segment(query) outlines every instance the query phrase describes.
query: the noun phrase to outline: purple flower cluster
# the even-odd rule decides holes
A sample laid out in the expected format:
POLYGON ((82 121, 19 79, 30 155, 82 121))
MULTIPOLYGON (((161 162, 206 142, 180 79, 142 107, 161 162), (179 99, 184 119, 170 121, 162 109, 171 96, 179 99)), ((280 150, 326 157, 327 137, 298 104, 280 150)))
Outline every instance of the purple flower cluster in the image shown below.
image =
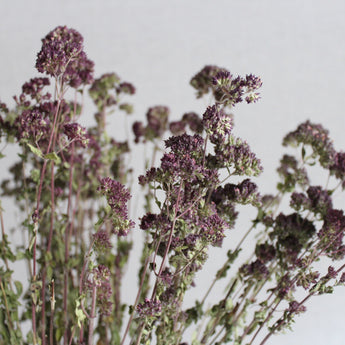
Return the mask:
POLYGON ((85 148, 88 146, 89 140, 86 129, 79 124, 77 123, 68 123, 63 126, 64 132, 67 136, 69 140, 79 143, 85 148))
POLYGON ((173 121, 169 123, 169 129, 173 135, 180 135, 186 132, 186 127, 188 126, 191 131, 195 133, 200 134, 203 132, 203 127, 202 120, 199 116, 199 115, 193 112, 189 112, 191 113, 185 113, 180 121, 173 121))
POLYGON ((285 273, 279 280, 276 288, 278 297, 283 299, 284 298, 289 297, 291 294, 295 289, 295 283, 293 279, 291 277, 290 273, 285 273))
POLYGON ((218 67, 213 65, 207 65, 191 79, 190 83, 192 87, 194 87, 197 91, 197 97, 199 98, 213 90, 214 86, 214 77, 220 72, 227 72, 227 70, 218 67))
POLYGON ((231 135, 225 142, 215 146, 215 156, 209 155, 209 161, 211 166, 217 168, 222 168, 227 167, 233 169, 233 174, 238 175, 257 176, 261 173, 263 169, 260 161, 256 156, 251 150, 247 142, 243 141, 239 138, 236 138, 231 135))
POLYGON ((144 230, 155 229, 159 230, 162 234, 167 233, 171 228, 171 223, 167 217, 163 214, 154 214, 150 212, 148 212, 141 218, 140 229, 144 230))
POLYGON ((187 134, 184 134, 180 136, 175 136, 171 137, 165 141, 166 148, 170 148, 172 152, 181 158, 185 155, 186 152, 192 153, 196 158, 200 158, 202 154, 203 147, 204 143, 204 139, 199 135, 196 134, 192 136, 187 134))
POLYGON ((302 313, 306 311, 306 307, 298 302, 296 301, 292 301, 289 303, 289 307, 288 309, 289 313, 298 314, 302 313))
POLYGON ((258 93, 254 91, 258 90, 262 85, 262 82, 260 78, 251 74, 243 78, 239 76, 235 78, 232 76, 230 72, 223 68, 209 65, 205 67, 192 78, 191 84, 197 91, 197 98, 201 97, 205 94, 212 92, 217 102, 227 106, 232 106, 243 101, 243 97, 247 94, 245 98, 247 103, 251 103, 255 102, 260 98, 258 93))
POLYGON ((271 239, 276 239, 276 246, 279 251, 281 256, 284 255, 285 262, 289 262, 294 263, 298 256, 303 247, 304 249, 312 239, 316 231, 314 224, 310 221, 304 218, 297 213, 293 213, 289 215, 285 215, 281 213, 276 217, 273 230, 270 235, 271 239))
POLYGON ((135 141, 137 144, 142 136, 146 140, 152 141, 153 139, 162 137, 165 132, 168 128, 168 119, 170 111, 167 107, 163 106, 150 107, 146 114, 147 122, 146 127, 142 122, 138 121, 134 122, 132 128, 135 135, 135 141))
POLYGON ((342 186, 344 190, 345 186, 345 153, 343 152, 336 152, 333 158, 333 163, 330 167, 330 173, 342 181, 343 181, 342 186))
POLYGON ((16 123, 18 127, 19 131, 17 133, 18 139, 27 139, 32 138, 37 143, 42 137, 49 132, 50 126, 50 121, 40 109, 36 108, 35 109, 23 111, 22 115, 16 119, 16 123))
POLYGON ((72 87, 76 89, 83 85, 91 84, 93 82, 94 64, 92 61, 87 58, 86 54, 83 51, 78 54, 78 58, 73 59, 69 62, 63 75, 63 80, 69 84, 72 87))
POLYGON ((296 211, 305 210, 310 210, 315 214, 319 214, 324 217, 332 207, 332 200, 330 194, 327 190, 323 190, 321 186, 310 186, 307 191, 307 194, 294 192, 291 196, 291 200, 290 204, 296 211))
POLYGON ((48 99, 52 96, 48 93, 42 97, 41 93, 44 88, 45 87, 50 85, 50 82, 48 78, 32 78, 34 79, 30 79, 30 81, 25 83, 22 87, 22 93, 29 96, 33 99, 35 99, 39 102, 42 99, 48 99))
POLYGON ((266 266, 261 260, 258 259, 249 264, 245 264, 241 266, 239 272, 245 277, 252 277, 258 280, 261 280, 266 278, 269 274, 269 272, 266 266))
POLYGON ((206 132, 210 137, 210 141, 213 143, 223 142, 226 138, 231 132, 233 126, 232 119, 229 115, 225 113, 223 109, 214 105, 207 108, 203 116, 202 124, 206 132))
POLYGON ((188 125, 191 131, 197 134, 201 134, 203 130, 202 120, 199 115, 193 112, 188 112, 183 115, 182 120, 183 121, 188 125))
POLYGON ((243 97, 246 93, 247 95, 245 99, 247 103, 254 103, 259 100, 259 93, 255 92, 257 90, 262 86, 262 82, 260 78, 255 76, 251 74, 246 76, 244 79, 239 76, 234 79, 231 74, 227 71, 220 71, 213 79, 213 83, 216 87, 215 94, 218 101, 223 104, 232 106, 243 101, 243 97))
POLYGON ((0 101, 0 111, 4 113, 8 113, 8 109, 5 103, 4 103, 0 101))
POLYGON ((92 235, 94 242, 95 247, 101 252, 108 249, 112 248, 112 244, 110 242, 110 236, 108 232, 104 230, 99 230, 98 232, 92 235))
POLYGON ((345 244, 344 246, 343 241, 345 230, 345 218, 344 214, 342 210, 331 209, 327 213, 324 218, 324 222, 322 227, 318 233, 319 241, 320 239, 319 246, 327 255, 329 257, 334 260, 339 260, 344 258, 345 254, 345 244))
POLYGON ((42 41, 42 47, 37 56, 36 67, 39 72, 45 73, 56 78, 61 77, 63 81, 67 83, 72 87, 77 88, 83 84, 90 84, 93 80, 93 75, 94 63, 88 59, 83 49, 83 38, 80 33, 73 29, 70 29, 65 26, 59 26, 49 33, 42 41))
POLYGON ((227 195, 228 199, 234 202, 242 204, 251 204, 255 206, 261 206, 260 200, 260 196, 257 185, 248 179, 244 179, 241 183, 237 184, 226 184, 224 187, 224 191, 227 195))
POLYGON ((222 215, 223 219, 227 222, 228 226, 230 229, 234 227, 235 223, 236 220, 238 216, 238 212, 235 209, 235 202, 230 196, 230 195, 227 190, 227 185, 223 186, 219 186, 212 192, 211 196, 211 200, 212 202, 215 206, 218 213, 222 215))
POLYGON ((326 277, 329 279, 333 279, 337 277, 338 273, 334 267, 333 266, 329 266, 328 269, 328 271, 326 277))
POLYGON ((59 109, 60 117, 61 121, 68 117, 71 111, 69 105, 65 102, 61 102, 59 106, 58 106, 57 102, 52 102, 42 102, 34 106, 31 106, 23 110, 20 115, 16 118, 12 128, 18 140, 30 141, 35 147, 38 143, 41 149, 44 153, 45 147, 48 143, 49 138, 52 128, 51 128, 54 121, 54 117, 59 109))
POLYGON ((112 293, 112 289, 110 283, 111 274, 109 269, 103 265, 99 265, 91 270, 92 278, 89 278, 87 282, 87 287, 89 291, 92 291, 94 286, 98 289, 96 290, 97 296, 96 294, 97 305, 101 314, 106 316, 111 315, 112 311, 112 307, 113 303, 111 301, 112 293))
POLYGON ((184 135, 172 137, 165 141, 166 148, 170 149, 169 153, 164 154, 161 160, 161 169, 164 174, 168 173, 172 179, 180 178, 187 183, 193 183, 197 186, 200 187, 205 184, 214 183, 218 180, 218 175, 216 171, 212 169, 208 169, 203 166, 203 149, 204 141, 202 137, 196 134, 192 136, 187 134, 182 134, 184 135))
POLYGON ((113 232, 119 236, 126 236, 130 229, 134 227, 134 222, 128 219, 128 211, 127 204, 131 197, 129 191, 121 183, 110 178, 108 177, 101 179, 100 184, 98 190, 102 195, 106 196, 107 201, 112 211, 112 216, 113 232))
POLYGON ((199 221, 197 225, 200 229, 200 234, 207 242, 212 244, 213 245, 217 245, 221 244, 222 241, 225 235, 224 236, 224 231, 227 226, 228 226, 226 222, 222 219, 221 219, 217 213, 216 213, 212 215, 204 218, 199 221))
POLYGON ((211 196, 211 200, 214 204, 218 213, 218 214, 222 215, 223 219, 226 220, 227 224, 229 228, 233 228, 238 214, 235 210, 235 204, 251 204, 254 206, 261 206, 261 198, 259 193, 257 190, 257 185, 248 179, 244 179, 241 183, 237 184, 226 184, 223 186, 219 186, 212 192, 211 196))
POLYGON ((119 84, 119 85, 116 89, 118 94, 123 93, 132 95, 135 94, 136 90, 134 86, 131 83, 127 82, 123 82, 119 84))
POLYGON ((110 279, 110 273, 109 269, 105 266, 103 265, 99 265, 92 270, 93 276, 93 277, 92 281, 95 286, 100 287, 101 287, 104 282, 108 282, 110 279))
POLYGON ((160 301, 156 299, 151 300, 147 298, 145 298, 144 302, 137 305, 136 309, 140 317, 144 318, 149 317, 153 317, 157 316, 161 313, 162 309, 162 305, 160 301))
POLYGON ((171 137, 165 141, 166 148, 170 149, 170 152, 164 154, 161 160, 161 164, 160 168, 152 168, 147 171, 145 176, 139 176, 139 182, 141 185, 155 181, 161 183, 172 183, 180 181, 183 181, 187 189, 191 188, 195 189, 204 187, 218 181, 218 175, 215 169, 208 169, 203 166, 203 151, 204 141, 202 137, 196 134, 192 136, 187 134, 183 134, 179 136, 171 137))
POLYGON ((328 135, 329 131, 325 129, 319 124, 314 124, 308 121, 299 125, 297 129, 289 133, 284 137, 283 142, 284 147, 289 145, 297 147, 299 145, 310 146, 313 152, 312 154, 314 158, 319 157, 319 161, 322 167, 327 168, 334 164, 334 159, 335 153, 332 142, 328 135))
POLYGON ((255 253, 257 257, 261 262, 266 263, 274 259, 276 255, 276 251, 273 245, 270 244, 266 242, 267 243, 258 244, 255 249, 255 253))

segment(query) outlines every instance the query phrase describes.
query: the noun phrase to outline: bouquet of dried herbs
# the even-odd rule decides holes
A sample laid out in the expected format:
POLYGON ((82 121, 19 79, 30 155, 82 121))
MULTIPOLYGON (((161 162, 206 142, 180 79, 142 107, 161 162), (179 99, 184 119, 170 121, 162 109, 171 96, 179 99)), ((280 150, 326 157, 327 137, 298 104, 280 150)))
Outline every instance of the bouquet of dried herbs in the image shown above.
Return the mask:
POLYGON ((1 181, 2 207, 1 211, 0 276, 0 344, 85 344, 112 345, 135 344, 202 345, 230 344, 237 345, 265 344, 272 335, 292 326, 296 315, 306 311, 306 302, 318 295, 332 292, 335 287, 345 283, 344 211, 333 206, 333 194, 345 188, 345 153, 336 151, 326 129, 307 120, 285 136, 282 145, 295 147, 294 154, 283 154, 278 170, 280 178, 275 195, 262 195, 252 179, 263 171, 261 163, 247 142, 234 134, 233 108, 240 102, 254 103, 260 99, 258 91, 262 84, 261 79, 253 75, 235 76, 224 68, 207 65, 190 80, 198 98, 207 95, 212 100, 202 115, 189 111, 178 120, 169 118, 169 107, 151 106, 143 120, 134 122, 126 140, 119 141, 108 124, 108 115, 128 118, 134 110, 128 100, 136 88, 113 73, 94 77, 94 64, 84 52, 82 35, 75 30, 61 26, 48 33, 37 56, 36 67, 41 75, 25 83, 13 109, 0 103, 1 157, 5 163, 10 147, 18 154, 11 158, 10 176, 1 181), (226 261, 213 269, 202 299, 187 308, 184 300, 187 292, 201 287, 195 285, 195 279, 209 257, 211 246, 227 253, 226 261), (243 204, 256 209, 256 216, 240 241, 230 248, 223 244, 224 238, 232 235, 243 204), (145 146, 151 157, 138 179, 134 174, 141 167, 132 165, 137 146, 145 146), (126 285, 138 282, 137 294, 129 306, 124 301, 126 285), (81 125, 86 108, 95 109, 94 125, 87 128, 81 125), (141 215, 134 220, 129 217, 133 199, 143 201, 141 215), (256 235, 251 256, 243 257, 241 251, 252 233, 256 235), (322 186, 309 182, 321 168, 329 177, 322 186), (126 272, 130 255, 138 259, 138 272, 126 272), (213 296, 217 283, 226 286, 223 296, 213 296), (132 248, 136 241, 142 242, 142 253, 138 255, 132 248), (290 207, 281 207, 282 200, 288 200, 290 207), (12 233, 7 224, 15 221, 12 233))

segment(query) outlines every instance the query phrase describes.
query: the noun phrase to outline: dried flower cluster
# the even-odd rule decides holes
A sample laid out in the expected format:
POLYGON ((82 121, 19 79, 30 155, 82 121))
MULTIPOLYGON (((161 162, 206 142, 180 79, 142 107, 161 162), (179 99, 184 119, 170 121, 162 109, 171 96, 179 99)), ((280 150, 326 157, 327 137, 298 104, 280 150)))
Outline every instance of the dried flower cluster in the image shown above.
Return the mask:
POLYGON ((334 288, 345 284, 345 212, 335 207, 332 197, 335 191, 345 189, 345 153, 335 149, 327 129, 307 121, 284 137, 283 145, 297 148, 297 155, 283 155, 277 170, 280 178, 276 195, 262 195, 252 178, 260 175, 263 169, 259 159, 246 141, 236 136, 232 110, 240 102, 254 103, 260 99, 261 79, 252 74, 235 77, 225 68, 206 66, 190 80, 198 98, 210 93, 213 100, 201 116, 193 112, 183 114, 180 119, 171 120, 169 108, 160 104, 149 108, 144 119, 133 122, 131 135, 124 141, 119 141, 107 132, 108 115, 114 112, 127 116, 133 113, 133 106, 126 100, 135 93, 135 87, 112 72, 94 78, 94 65, 84 52, 82 36, 75 30, 62 26, 53 30, 43 39, 36 63, 37 71, 47 75, 34 78, 24 84, 13 109, 0 102, 0 132, 2 142, 16 146, 20 151, 19 160, 10 167, 11 178, 1 181, 1 196, 13 199, 21 214, 15 236, 24 240, 13 244, 0 209, 2 235, 0 249, 0 344, 122 344, 196 345, 213 344, 265 344, 272 335, 291 327, 297 315, 306 312, 306 302, 318 295, 333 292, 334 288), (137 180, 145 199, 144 212, 135 223, 130 217, 133 170, 127 163, 137 144, 153 148, 151 162, 137 180), (137 293, 129 307, 123 298, 132 270, 125 275, 134 242, 137 238, 142 245, 137 293), (210 274, 209 286, 196 286, 196 278, 214 250, 224 250, 228 244, 226 260, 210 274), (224 240, 236 229, 236 220, 244 206, 254 208, 258 214, 239 243, 224 240), (78 120, 83 114, 84 97, 87 93, 96 106, 95 125, 86 129, 78 120), (310 166, 326 170, 330 176, 326 185, 311 185, 310 166), (23 260, 28 264, 28 274, 21 282, 14 279, 12 263, 23 260), (188 308, 184 302, 187 292, 198 288, 204 290, 204 297, 188 308), (249 259, 241 254, 245 241, 253 235, 256 239, 249 259), (214 287, 224 281, 227 287, 224 295, 210 301, 214 287), (324 258, 327 268, 323 271, 314 264, 324 258), (290 201, 290 208, 279 207, 284 198, 290 201), (26 334, 22 327, 29 320, 32 329, 26 334), (196 330, 193 340, 188 337, 190 327, 196 330), (19 300, 23 301, 24 308, 19 308, 19 300), (73 102, 66 96, 73 93, 73 102))

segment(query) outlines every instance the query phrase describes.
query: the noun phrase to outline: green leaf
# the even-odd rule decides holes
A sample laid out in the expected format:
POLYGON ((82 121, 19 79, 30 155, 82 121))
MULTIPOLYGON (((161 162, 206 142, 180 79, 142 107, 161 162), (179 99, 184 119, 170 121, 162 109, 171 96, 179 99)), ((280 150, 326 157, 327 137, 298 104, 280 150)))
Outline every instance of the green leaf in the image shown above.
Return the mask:
POLYGON ((301 151, 302 157, 303 161, 304 160, 306 153, 304 146, 303 146, 301 151))
POLYGON ((160 208, 158 209, 161 209, 161 202, 157 199, 159 198, 155 197, 155 201, 156 205, 160 208))
POLYGON ((21 251, 18 251, 16 254, 16 261, 18 260, 22 260, 27 258, 26 253, 21 251))
POLYGON ((40 178, 40 170, 38 169, 32 169, 30 173, 31 177, 35 183, 38 183, 40 178))
POLYGON ((41 150, 35 147, 29 143, 27 143, 28 146, 33 153, 40 158, 42 158, 43 160, 44 156, 41 150))
POLYGON ((51 280, 53 276, 53 267, 50 265, 48 265, 47 268, 47 280, 51 280))
POLYGON ((225 304, 225 308, 228 312, 229 311, 233 308, 233 301, 230 297, 228 298, 227 299, 225 304))
POLYGON ((22 294, 23 288, 22 283, 19 281, 14 281, 14 285, 15 285, 17 291, 17 295, 18 297, 22 294))
POLYGON ((36 240, 36 235, 34 235, 31 240, 29 246, 28 250, 29 250, 30 253, 31 251, 33 246, 36 240))
POLYGON ((60 164, 61 163, 61 159, 60 158, 55 152, 50 152, 52 153, 49 153, 45 155, 45 159, 51 160, 55 162, 56 164, 60 164))
POLYGON ((81 303, 80 300, 82 301, 84 298, 84 296, 81 296, 80 298, 76 300, 76 302, 75 315, 76 315, 79 328, 81 328, 82 323, 83 323, 86 318, 86 316, 81 307, 81 303))

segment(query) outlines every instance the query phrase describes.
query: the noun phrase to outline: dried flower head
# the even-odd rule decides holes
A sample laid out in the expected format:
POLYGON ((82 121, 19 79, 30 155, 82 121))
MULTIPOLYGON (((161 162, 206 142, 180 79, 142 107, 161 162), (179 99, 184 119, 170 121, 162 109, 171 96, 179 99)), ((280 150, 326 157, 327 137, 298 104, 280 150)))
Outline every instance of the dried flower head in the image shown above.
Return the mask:
POLYGON ((119 84, 119 85, 116 89, 116 90, 118 94, 123 93, 129 94, 131 95, 135 94, 136 89, 135 88, 132 83, 127 82, 123 82, 119 84))
POLYGON ((80 33, 73 29, 70 29, 65 26, 59 26, 49 33, 42 41, 42 47, 37 56, 36 67, 38 71, 54 77, 60 77, 73 87, 78 87, 82 84, 88 84, 92 82, 93 78, 93 70, 94 66, 93 62, 87 59, 86 55, 83 51, 83 38, 80 33))
POLYGON ((258 259, 249 264, 246 264, 242 266, 241 265, 240 272, 244 277, 252 277, 258 280, 261 280, 266 278, 269 274, 269 272, 266 266, 262 261, 258 259))
POLYGON ((89 140, 86 129, 79 124, 77 123, 68 123, 64 125, 64 132, 67 136, 69 140, 79 143, 85 148, 88 146, 89 140))
POLYGON ((215 155, 208 155, 208 161, 210 166, 216 168, 224 168, 228 167, 233 169, 233 174, 238 175, 257 176, 261 173, 263 169, 260 161, 256 156, 251 150, 247 142, 235 137, 231 135, 226 141, 219 144, 214 147, 215 155))
POLYGON ((247 95, 245 99, 247 103, 254 103, 260 98, 258 93, 254 91, 258 90, 262 85, 262 82, 260 78, 251 74, 246 76, 245 78, 239 77, 234 78, 229 71, 223 68, 209 65, 205 67, 193 77, 190 83, 198 92, 197 97, 201 97, 211 91, 216 101, 221 104, 231 107, 243 101, 244 95, 247 95))
POLYGON ((339 260, 345 257, 345 246, 343 242, 345 227, 345 217, 343 211, 335 209, 330 209, 327 213, 324 218, 324 223, 318 234, 320 240, 319 247, 324 250, 328 257, 334 260, 339 260))
POLYGON ((276 246, 281 254, 285 253, 284 254, 286 262, 295 262, 296 259, 301 250, 306 247, 312 238, 316 231, 314 224, 297 213, 293 213, 289 215, 285 215, 282 213, 280 213, 275 220, 274 228, 273 231, 270 235, 271 239, 276 238, 277 241, 276 246))
POLYGON ((213 107, 208 107, 205 113, 204 113, 202 122, 206 132, 210 137, 210 142, 215 143, 221 142, 226 140, 226 138, 231 132, 233 126, 231 117, 227 114, 220 108, 215 105, 211 106, 213 107))
POLYGON ((230 73, 225 69, 212 65, 207 65, 191 79, 190 83, 197 91, 197 97, 199 98, 206 94, 211 90, 213 90, 214 84, 214 77, 220 72, 230 73))
POLYGON ((191 131, 197 134, 201 134, 203 131, 202 119, 201 119, 199 115, 193 112, 188 112, 190 113, 185 113, 182 118, 182 121, 186 123, 189 127, 191 131))
POLYGON ((90 276, 86 282, 87 290, 92 293, 93 288, 96 287, 96 298, 97 304, 100 314, 108 316, 112 314, 112 306, 113 304, 111 300, 112 294, 112 290, 110 282, 111 274, 109 268, 105 266, 100 264, 92 269, 90 276))
POLYGON ((99 230, 98 232, 92 235, 94 242, 94 244, 97 250, 102 252, 103 251, 112 248, 112 244, 110 242, 110 236, 108 232, 104 230, 99 230))
POLYGON ((145 132, 146 138, 147 139, 161 137, 168 127, 168 120, 169 114, 170 112, 168 108, 164 106, 154 106, 156 107, 149 108, 149 109, 146 114, 147 121, 146 134, 145 132))
POLYGON ((256 184, 250 181, 250 179, 246 179, 237 185, 233 184, 226 184, 224 187, 224 191, 227 195, 228 199, 234 202, 242 204, 251 204, 255 206, 261 206, 260 199, 260 195, 258 191, 258 188, 256 184))
POLYGON ((343 152, 336 152, 333 158, 333 163, 330 167, 330 173, 342 181, 343 181, 343 187, 344 189, 345 173, 345 153, 343 152))
POLYGON ((108 177, 101 179, 100 184, 98 190, 102 195, 106 196, 107 201, 112 211, 113 232, 120 236, 126 236, 131 228, 134 226, 134 222, 128 219, 128 211, 127 204, 131 196, 128 190, 121 183, 110 178, 108 177))
POLYGON ((276 251, 273 245, 270 244, 266 242, 267 243, 259 244, 257 245, 255 249, 255 253, 258 259, 264 263, 266 263, 274 259, 276 255, 276 251))
POLYGON ((25 83, 22 87, 22 90, 23 94, 28 95, 33 99, 37 99, 39 102, 40 98, 39 96, 44 88, 45 87, 50 85, 49 79, 47 78, 32 78, 34 79, 30 79, 30 81, 25 83))
POLYGON ((145 298, 144 302, 137 305, 136 309, 140 317, 153 317, 157 316, 161 313, 162 307, 161 302, 157 299, 149 300, 151 299, 145 298))
POLYGON ((290 145, 296 147, 300 145, 305 146, 310 146, 312 150, 312 158, 318 158, 320 163, 322 167, 327 168, 334 164, 335 152, 332 142, 328 135, 329 131, 325 129, 319 124, 314 124, 308 121, 307 122, 300 124, 296 130, 289 133, 284 137, 283 141, 283 145, 286 146, 290 145))

